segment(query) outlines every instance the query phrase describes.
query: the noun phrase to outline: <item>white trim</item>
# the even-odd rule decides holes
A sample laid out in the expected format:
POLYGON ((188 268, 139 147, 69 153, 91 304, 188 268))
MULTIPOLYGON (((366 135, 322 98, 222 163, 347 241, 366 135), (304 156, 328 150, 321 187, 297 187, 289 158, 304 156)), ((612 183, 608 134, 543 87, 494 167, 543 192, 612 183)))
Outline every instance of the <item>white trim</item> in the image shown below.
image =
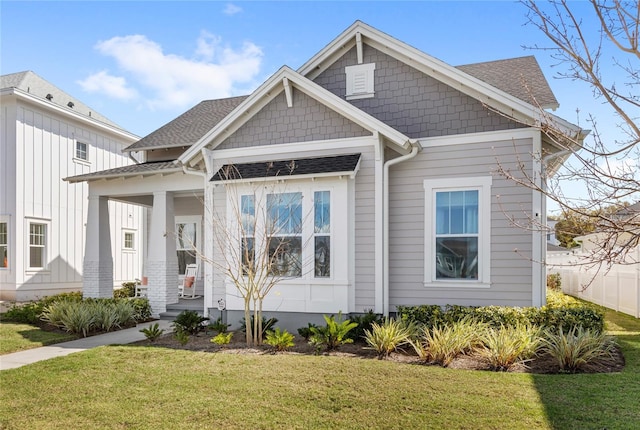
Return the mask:
POLYGON ((505 130, 485 132, 470 133, 422 138, 417 139, 424 148, 469 144, 480 144, 490 142, 496 142, 517 139, 535 138, 535 136, 540 136, 541 131, 537 128, 533 127, 527 127, 525 128, 511 129, 505 130))
POLYGON ((219 149, 212 150, 205 148, 203 149, 210 159, 214 157, 217 159, 231 159, 239 157, 245 159, 249 156, 257 161, 264 161, 263 156, 285 156, 288 158, 307 158, 311 155, 300 155, 316 151, 329 152, 333 155, 341 155, 332 151, 348 148, 367 147, 376 145, 378 140, 373 134, 369 136, 350 138, 287 143, 272 145, 263 145, 239 148, 219 149))
POLYGON ((135 253, 137 249, 137 230, 128 228, 122 228, 122 252, 129 253, 135 253), (127 234, 131 234, 133 235, 132 240, 132 246, 127 248, 126 244, 127 240, 126 239, 127 234))
MULTIPOLYGON (((202 265, 201 257, 198 252, 198 249, 203 249, 204 239, 202 231, 202 227, 203 217, 199 215, 188 215, 184 216, 176 215, 174 218, 174 229, 177 224, 186 224, 191 223, 195 224, 196 234, 196 242, 194 245, 196 263, 198 267, 198 271, 196 279, 200 279, 203 263, 202 265)), ((177 239, 177 231, 174 231, 174 240, 176 243, 176 253, 179 251, 189 251, 187 248, 178 248, 177 239)), ((179 279, 184 276, 184 273, 178 273, 179 279)))
POLYGON ((25 272, 30 273, 40 273, 49 271, 49 257, 51 245, 51 220, 33 217, 25 217, 25 257, 25 272), (32 224, 45 225, 44 237, 43 256, 42 255, 43 263, 42 267, 35 267, 31 266, 30 251, 31 247, 30 240, 30 227, 32 224))
POLYGON ((491 264, 491 194, 492 176, 482 176, 480 177, 463 177, 428 179, 424 180, 425 198, 425 216, 424 233, 425 237, 424 262, 424 286, 442 288, 489 288, 491 284, 490 268, 491 264), (434 231, 435 223, 435 192, 440 191, 462 190, 479 190, 478 213, 479 218, 478 233, 478 257, 479 261, 478 272, 478 280, 465 281, 461 280, 435 280, 435 261, 433 257, 435 252, 435 235, 434 231))
POLYGON ((367 98, 371 98, 375 96, 374 80, 375 68, 375 63, 369 63, 365 64, 361 64, 345 67, 346 83, 346 91, 345 96, 346 100, 351 100, 367 98), (361 91, 356 91, 356 76, 360 76, 364 79, 363 88, 361 91))
POLYGON ((531 218, 539 225, 532 228, 532 305, 536 307, 544 305, 546 301, 546 271, 544 261, 546 258, 546 244, 545 235, 539 226, 546 225, 545 203, 545 199, 541 193, 536 188, 542 189, 543 184, 542 179, 543 169, 541 161, 542 157, 542 146, 541 137, 538 133, 538 137, 533 139, 532 175, 534 186, 532 189, 532 211, 531 218))
POLYGON ((322 87, 302 76, 288 67, 283 66, 229 114, 181 155, 176 162, 185 164, 198 163, 200 152, 206 145, 213 149, 236 131, 264 106, 284 90, 282 83, 283 79, 287 78, 292 88, 296 88, 325 106, 372 133, 376 131, 383 135, 392 143, 405 150, 410 147, 409 138, 381 121, 361 110, 322 87))

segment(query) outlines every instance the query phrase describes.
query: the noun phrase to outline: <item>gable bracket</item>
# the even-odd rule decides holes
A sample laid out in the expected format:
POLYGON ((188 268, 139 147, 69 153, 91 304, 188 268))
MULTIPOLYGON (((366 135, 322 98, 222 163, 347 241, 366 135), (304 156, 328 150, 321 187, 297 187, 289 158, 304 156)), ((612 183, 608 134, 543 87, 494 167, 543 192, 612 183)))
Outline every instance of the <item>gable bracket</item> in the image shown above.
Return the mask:
POLYGON ((289 108, 293 107, 292 93, 292 89, 289 83, 289 82, 288 78, 284 77, 282 82, 284 87, 287 104, 289 108))
POLYGON ((357 58, 358 65, 363 63, 363 49, 362 36, 360 32, 357 32, 356 35, 357 58))

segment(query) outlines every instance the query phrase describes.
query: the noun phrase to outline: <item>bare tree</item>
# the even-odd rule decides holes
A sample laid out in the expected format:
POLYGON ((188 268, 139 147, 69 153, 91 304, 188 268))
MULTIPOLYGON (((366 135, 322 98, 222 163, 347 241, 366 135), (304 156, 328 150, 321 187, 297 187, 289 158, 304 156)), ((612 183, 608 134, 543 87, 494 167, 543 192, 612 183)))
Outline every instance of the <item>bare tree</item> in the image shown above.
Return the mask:
MULTIPOLYGON (((284 279, 301 277, 306 271, 314 270, 313 264, 303 260, 303 249, 307 244, 302 235, 302 228, 305 218, 302 205, 302 193, 286 191, 274 181, 267 181, 259 178, 249 185, 241 179, 240 174, 234 166, 228 165, 219 172, 225 189, 226 209, 225 214, 218 211, 210 212, 215 246, 214 255, 210 256, 196 248, 199 258, 215 267, 221 276, 233 283, 244 304, 246 340, 248 345, 262 344, 263 329, 262 322, 263 302, 276 285, 284 279), (241 185, 243 191, 238 191, 241 185)), ((205 210, 211 211, 210 207, 205 205, 205 210)))
POLYGON ((582 143, 583 136, 568 136, 557 119, 540 108, 542 119, 540 128, 557 149, 556 158, 547 153, 533 155, 545 164, 570 159, 554 177, 546 176, 541 187, 529 175, 516 175, 500 166, 499 173, 516 181, 522 185, 539 190, 559 206, 565 217, 589 218, 594 224, 599 236, 598 243, 591 252, 585 264, 609 267, 614 264, 632 264, 636 262, 630 251, 640 243, 640 212, 624 210, 629 203, 640 200, 640 126, 638 122, 640 115, 640 58, 639 43, 640 2, 590 0, 589 16, 582 17, 577 13, 581 3, 564 0, 553 0, 544 3, 533 0, 522 0, 523 5, 527 8, 527 24, 537 27, 547 38, 549 46, 531 46, 527 48, 550 52, 559 70, 557 77, 589 84, 594 97, 610 108, 623 138, 606 142, 598 127, 597 119, 590 115, 587 119, 591 133, 582 143), (587 191, 586 197, 566 196, 559 185, 569 181, 578 181, 584 184, 587 191), (594 32, 592 27, 582 27, 583 19, 591 19, 598 23, 600 31, 594 32), (602 70, 612 66, 616 72, 611 76, 602 70))

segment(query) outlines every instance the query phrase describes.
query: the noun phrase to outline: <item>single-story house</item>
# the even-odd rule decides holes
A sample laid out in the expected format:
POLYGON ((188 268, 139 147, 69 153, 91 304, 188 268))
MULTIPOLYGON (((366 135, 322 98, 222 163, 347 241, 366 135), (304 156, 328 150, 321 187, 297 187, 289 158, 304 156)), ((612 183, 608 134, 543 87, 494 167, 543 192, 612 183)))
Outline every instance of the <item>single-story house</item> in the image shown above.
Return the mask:
POLYGON ((544 194, 497 174, 498 166, 523 179, 531 177, 537 187, 544 187, 544 176, 553 173, 568 154, 541 130, 550 127, 580 143, 586 132, 546 111, 559 106, 534 56, 453 67, 358 20, 295 71, 285 65, 248 96, 204 101, 124 150, 145 152, 145 163, 70 177, 68 182, 89 182, 89 212, 85 261, 84 292, 90 296, 111 295, 111 249, 100 238, 108 234, 108 202, 113 199, 151 208, 144 276, 148 278, 149 298, 156 315, 178 300, 180 265, 177 243, 197 254, 193 258, 199 264, 198 293, 204 296, 204 313, 212 312, 222 298, 230 312, 240 312, 243 302, 223 263, 229 255, 245 255, 248 247, 258 248, 258 234, 248 246, 245 218, 257 220, 255 225, 278 225, 277 235, 287 240, 287 248, 279 255, 282 278, 264 300, 264 311, 283 320, 304 323, 324 314, 366 312, 393 313, 399 305, 435 304, 539 306, 545 304, 545 231, 518 227, 519 221, 546 225, 544 194), (287 222, 272 217, 287 213, 287 222))

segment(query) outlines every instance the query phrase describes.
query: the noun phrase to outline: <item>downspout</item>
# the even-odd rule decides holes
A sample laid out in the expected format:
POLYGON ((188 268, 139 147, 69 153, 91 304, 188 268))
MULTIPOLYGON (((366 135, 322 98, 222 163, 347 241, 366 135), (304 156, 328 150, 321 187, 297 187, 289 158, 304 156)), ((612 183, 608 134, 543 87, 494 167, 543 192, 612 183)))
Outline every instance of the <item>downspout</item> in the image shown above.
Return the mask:
POLYGON ((136 165, 141 163, 136 159, 134 158, 131 152, 128 152, 128 156, 130 160, 131 159, 136 165))
POLYGON ((411 146, 411 153, 389 160, 384 163, 383 176, 383 287, 383 313, 385 317, 389 317, 389 180, 389 168, 392 166, 413 158, 417 155, 421 148, 417 140, 411 139, 409 142, 411 146))

